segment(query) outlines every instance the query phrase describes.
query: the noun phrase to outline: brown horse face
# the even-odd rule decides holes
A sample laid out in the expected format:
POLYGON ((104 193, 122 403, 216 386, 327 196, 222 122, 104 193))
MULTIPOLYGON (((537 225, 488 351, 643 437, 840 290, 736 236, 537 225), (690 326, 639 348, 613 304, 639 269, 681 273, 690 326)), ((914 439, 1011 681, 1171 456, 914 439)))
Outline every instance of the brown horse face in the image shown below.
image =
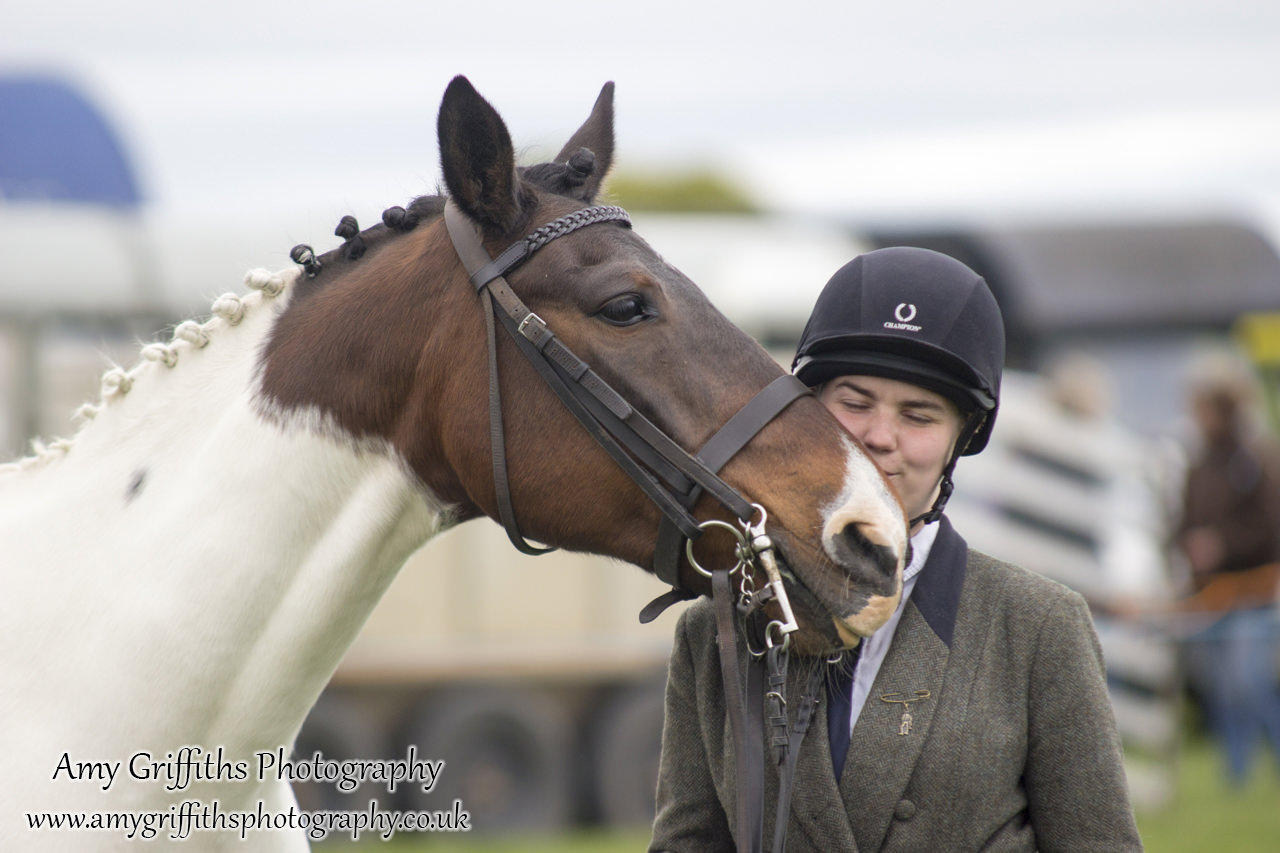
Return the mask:
MULTIPOLYGON (((646 416, 688 450, 699 448, 757 392, 782 372, 771 356, 718 312, 686 277, 660 259, 638 236, 623 228, 599 225, 585 239, 556 241, 511 282, 568 346, 646 416)), ((722 475, 748 499, 766 508, 769 529, 792 581, 791 599, 806 630, 802 648, 820 650, 851 645, 880 626, 896 607, 907 529, 901 506, 879 470, 815 398, 806 396, 790 406, 726 465, 722 475)), ((612 501, 638 491, 624 482, 608 485, 616 494, 597 494, 582 481, 587 502, 580 514, 554 513, 547 521, 560 524, 556 537, 585 537, 577 545, 593 551, 604 550, 646 567, 652 567, 657 513, 647 501, 620 509, 612 501), (570 520, 580 525, 578 530, 562 529, 570 520)), ((732 565, 731 536, 712 528, 694 550, 699 563, 709 568, 732 565)), ((526 420, 517 408, 509 430, 538 432, 538 416, 526 420)), ((718 504, 706 497, 698 508, 700 517, 728 517, 718 504)), ((689 570, 683 580, 693 589, 705 589, 704 580, 689 570)), ((542 483, 547 473, 525 468, 531 479, 542 483)), ((602 458, 591 470, 617 469, 602 458)), ((566 432, 580 433, 571 422, 563 424, 566 432)), ((542 391, 534 377, 525 386, 542 391)))
MULTIPOLYGON (((424 223, 406 233, 378 226, 363 233, 361 255, 338 249, 322 257, 322 272, 298 286, 263 352, 262 389, 269 408, 277 412, 304 410, 363 446, 391 447, 438 502, 451 507, 458 519, 498 514, 492 464, 484 303, 470 284, 439 215, 442 199, 420 199, 410 208, 424 223)), ((600 223, 555 239, 508 275, 510 286, 570 348, 634 406, 688 451, 696 450, 759 390, 783 371, 764 350, 720 315, 689 280, 664 262, 640 237, 619 223, 600 223)), ((808 396, 792 404, 724 468, 722 475, 744 497, 765 507, 802 634, 798 647, 815 651, 850 645, 883 623, 898 600, 907 529, 900 505, 881 475, 816 399, 808 396)), ((567 411, 499 326, 497 346, 510 490, 519 527, 526 537, 561 547, 610 555, 652 570, 660 512, 567 411)), ((483 232, 485 247, 493 257, 534 229, 591 202, 613 157, 612 86, 606 86, 591 116, 553 163, 518 170, 504 122, 461 77, 449 85, 438 117, 443 168, 451 199, 483 232)), ((733 564, 733 543, 727 535, 709 532, 698 541, 697 559, 709 569, 733 564)), ((699 518, 729 518, 720 506, 706 499, 694 509, 699 518)), ((682 565, 684 585, 705 592, 703 576, 682 565)))
MULTIPOLYGON (((723 317, 694 285, 629 229, 612 223, 592 226, 548 244, 508 277, 513 288, 565 343, 636 407, 686 449, 696 450, 781 369, 762 348, 723 317)), ((816 651, 851 645, 884 622, 897 604, 907 527, 899 502, 879 471, 815 399, 805 398, 792 405, 724 468, 724 477, 747 498, 766 507, 802 628, 801 647, 816 651)), ((572 548, 609 554, 652 568, 658 512, 577 425, 505 339, 502 353, 505 424, 511 451, 512 492, 522 528, 532 537, 572 548)), ((591 202, 610 163, 613 149, 612 85, 606 86, 592 114, 551 165, 516 170, 510 141, 499 115, 461 78, 446 93, 439 121, 444 174, 452 199, 485 231, 488 250, 493 257, 530 230, 591 202)), ((707 533, 697 550, 699 562, 710 567, 732 562, 732 538, 707 533)), ((472 491, 492 517, 490 472, 485 464, 472 491)), ((699 517, 726 516, 716 504, 704 499, 699 517)), ((701 577, 685 566, 685 584, 705 590, 701 577)))

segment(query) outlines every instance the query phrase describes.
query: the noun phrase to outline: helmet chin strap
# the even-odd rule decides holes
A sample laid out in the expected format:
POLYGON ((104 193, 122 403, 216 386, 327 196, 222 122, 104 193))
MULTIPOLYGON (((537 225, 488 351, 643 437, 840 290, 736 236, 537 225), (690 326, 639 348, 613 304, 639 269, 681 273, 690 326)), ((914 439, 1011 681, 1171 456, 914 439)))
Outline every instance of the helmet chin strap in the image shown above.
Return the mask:
POLYGON ((949 460, 941 474, 937 496, 930 510, 909 520, 907 529, 912 531, 918 523, 928 524, 936 522, 941 518, 954 489, 952 476, 958 460, 987 419, 986 413, 976 409, 968 415, 955 444, 949 460))
POLYGON ((909 520, 908 529, 913 530, 918 523, 929 524, 938 521, 943 514, 946 506, 954 489, 954 484, 951 477, 957 458, 953 457, 947 468, 942 474, 937 497, 930 510, 909 520))

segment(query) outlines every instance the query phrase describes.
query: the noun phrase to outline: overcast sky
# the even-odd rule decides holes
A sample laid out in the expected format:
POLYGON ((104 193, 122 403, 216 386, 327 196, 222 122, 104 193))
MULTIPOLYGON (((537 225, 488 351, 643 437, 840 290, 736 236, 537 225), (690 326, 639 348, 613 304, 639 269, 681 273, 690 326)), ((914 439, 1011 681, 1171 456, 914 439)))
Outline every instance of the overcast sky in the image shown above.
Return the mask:
POLYGON ((604 80, 616 80, 620 164, 625 168, 663 163, 714 163, 739 171, 783 206, 831 206, 853 197, 892 209, 894 201, 969 198, 995 183, 1124 184, 1166 185, 1172 175, 1209 193, 1280 185, 1280 6, 1265 0, 1023 0, 880 2, 797 0, 785 3, 654 0, 633 3, 545 4, 471 0, 380 0, 376 3, 231 0, 209 5, 142 0, 40 4, 10 0, 0 30, 0 71, 42 70, 70 76, 100 103, 127 141, 149 197, 158 208, 186 212, 311 204, 387 206, 433 188, 439 175, 433 118, 450 77, 464 72, 504 115, 518 147, 557 146, 584 117, 604 80))

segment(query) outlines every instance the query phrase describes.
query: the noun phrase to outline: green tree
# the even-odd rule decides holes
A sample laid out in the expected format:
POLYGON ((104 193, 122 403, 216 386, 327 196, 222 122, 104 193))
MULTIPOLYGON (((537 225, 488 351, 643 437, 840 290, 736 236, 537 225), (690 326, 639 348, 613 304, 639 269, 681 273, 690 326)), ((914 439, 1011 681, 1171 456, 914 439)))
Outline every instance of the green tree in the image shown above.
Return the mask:
POLYGON ((680 171, 619 171, 610 176, 605 185, 605 194, 612 201, 630 210, 693 213, 721 213, 754 214, 760 212, 760 208, 745 190, 726 177, 710 169, 689 169, 680 171))

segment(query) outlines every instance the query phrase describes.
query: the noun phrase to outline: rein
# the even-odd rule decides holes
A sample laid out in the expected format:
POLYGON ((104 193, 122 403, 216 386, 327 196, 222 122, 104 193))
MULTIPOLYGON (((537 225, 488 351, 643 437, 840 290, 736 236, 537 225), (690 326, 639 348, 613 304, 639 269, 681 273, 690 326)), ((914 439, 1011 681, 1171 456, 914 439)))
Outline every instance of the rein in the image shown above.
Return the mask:
POLYGON ((639 412, 578 357, 515 295, 504 276, 552 240, 593 224, 611 222, 631 227, 628 213, 616 206, 593 206, 571 213, 539 228, 491 259, 475 224, 450 199, 443 210, 446 227, 456 251, 484 303, 488 349, 491 452, 499 518, 512 544, 523 553, 538 555, 555 549, 530 545, 519 531, 510 492, 502 419, 494 318, 498 319, 536 371, 593 438, 658 507, 663 514, 655 553, 655 571, 673 589, 644 608, 640 621, 649 622, 674 601, 695 597, 678 582, 680 543, 694 569, 711 580, 718 627, 718 642, 738 765, 737 837, 740 851, 760 851, 763 819, 763 752, 747 745, 762 744, 764 734, 763 707, 768 703, 781 780, 774 850, 782 851, 796 754, 817 702, 819 680, 815 674, 789 733, 783 693, 791 633, 798 629, 769 537, 765 533, 766 511, 749 501, 719 477, 717 471, 785 408, 811 390, 788 373, 771 382, 730 419, 695 456, 690 454, 639 412), (747 666, 748 696, 743 697, 734 612, 750 617, 770 601, 776 602, 783 616, 765 625, 765 651, 748 653, 764 666, 747 666), (728 529, 737 539, 735 567, 711 571, 700 566, 693 555, 693 543, 709 528, 728 529), (698 521, 691 509, 705 490, 738 519, 741 529, 720 520, 698 521), (756 589, 753 568, 761 567, 767 580, 763 588, 756 589), (729 577, 740 575, 736 597, 729 577), (763 690, 766 667, 769 691, 763 690))
POLYGON ((823 686, 824 668, 814 666, 800 699, 794 722, 789 729, 785 693, 791 634, 797 629, 770 541, 764 531, 766 514, 759 505, 759 524, 740 522, 743 531, 715 519, 703 523, 704 528, 717 527, 727 530, 737 538, 736 564, 728 569, 707 570, 695 560, 691 541, 686 544, 686 555, 696 571, 711 578, 713 603, 717 626, 717 646, 735 755, 735 836, 739 853, 758 853, 763 850, 764 779, 762 746, 767 739, 774 749, 779 786, 771 851, 783 853, 800 745, 811 724, 823 686), (770 600, 777 601, 783 619, 767 621, 763 630, 765 649, 757 651, 747 642, 748 659, 744 693, 734 611, 745 621, 757 615, 770 600), (765 569, 766 587, 757 590, 752 569, 756 564, 765 569), (735 598, 730 579, 739 574, 738 593, 735 598), (764 712, 767 706, 770 735, 766 735, 764 712))

